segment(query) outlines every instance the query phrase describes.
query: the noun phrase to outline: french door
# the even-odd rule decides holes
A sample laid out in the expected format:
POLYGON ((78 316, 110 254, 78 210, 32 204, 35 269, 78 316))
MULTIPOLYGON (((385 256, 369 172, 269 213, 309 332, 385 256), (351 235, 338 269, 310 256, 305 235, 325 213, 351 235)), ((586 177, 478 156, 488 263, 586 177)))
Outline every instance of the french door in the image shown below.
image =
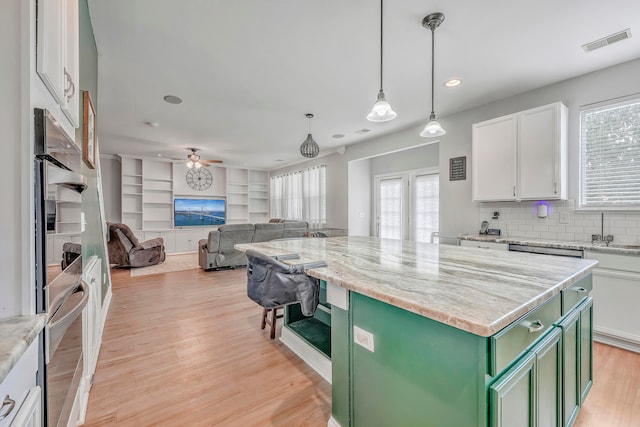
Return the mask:
POLYGON ((434 233, 439 230, 439 176, 437 170, 420 170, 396 174, 375 176, 375 183, 376 195, 375 199, 376 209, 376 236, 383 238, 411 240, 422 242, 430 242, 434 233))

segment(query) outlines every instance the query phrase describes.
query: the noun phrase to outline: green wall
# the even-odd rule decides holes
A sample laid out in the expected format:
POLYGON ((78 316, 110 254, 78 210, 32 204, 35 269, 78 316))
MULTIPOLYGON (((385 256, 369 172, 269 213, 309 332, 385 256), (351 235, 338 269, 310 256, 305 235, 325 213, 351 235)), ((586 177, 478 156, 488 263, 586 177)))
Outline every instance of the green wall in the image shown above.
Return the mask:
MULTIPOLYGON (((85 263, 91 256, 96 255, 102 260, 102 271, 108 273, 102 275, 102 295, 103 301, 110 284, 108 257, 106 250, 106 238, 101 197, 102 191, 99 176, 99 169, 92 169, 83 164, 83 174, 88 178, 88 187, 82 194, 82 210, 85 215, 86 226, 82 236, 83 251, 82 256, 85 263)), ((98 89, 98 54, 89 13, 87 0, 79 0, 79 69, 80 79, 79 83, 80 91, 89 91, 96 113, 97 134, 99 137, 99 122, 100 124, 98 89)), ((81 122, 79 127, 76 131, 76 139, 82 141, 83 137, 83 114, 81 114, 81 122)), ((80 96, 80 111, 83 112, 83 96, 80 96)), ((99 168, 100 162, 96 162, 96 168, 99 168)))

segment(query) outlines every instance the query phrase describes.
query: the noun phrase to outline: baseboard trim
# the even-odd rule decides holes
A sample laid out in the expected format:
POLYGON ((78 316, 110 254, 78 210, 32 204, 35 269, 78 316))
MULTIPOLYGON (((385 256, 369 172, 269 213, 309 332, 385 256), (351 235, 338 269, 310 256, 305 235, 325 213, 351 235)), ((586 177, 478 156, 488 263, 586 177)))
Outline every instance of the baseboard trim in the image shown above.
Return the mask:
POLYGON ((621 348, 633 352, 640 353, 640 342, 637 340, 603 328, 594 328, 593 333, 594 341, 621 348))
POLYGON ((302 359, 306 363, 326 380, 330 385, 332 381, 332 373, 331 360, 324 355, 324 354, 317 350, 285 326, 283 326, 281 334, 280 341, 302 359))
POLYGON ((341 427, 341 425, 331 416, 329 420, 328 419, 327 427, 341 427))

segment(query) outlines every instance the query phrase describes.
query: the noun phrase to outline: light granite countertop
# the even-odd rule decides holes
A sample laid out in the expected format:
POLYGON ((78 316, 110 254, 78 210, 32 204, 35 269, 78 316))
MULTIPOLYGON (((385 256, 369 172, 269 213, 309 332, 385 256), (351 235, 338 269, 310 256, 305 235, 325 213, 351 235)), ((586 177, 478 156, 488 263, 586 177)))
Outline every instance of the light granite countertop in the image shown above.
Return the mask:
POLYGON ((573 283, 589 274, 598 263, 590 260, 464 247, 362 237, 338 237, 334 238, 310 238, 235 245, 240 250, 254 249, 269 256, 297 253, 302 258, 285 262, 293 264, 324 260, 328 267, 307 270, 307 274, 345 288, 480 336, 491 336, 573 283))
POLYGON ((630 245, 619 245, 614 242, 608 246, 602 242, 596 243, 573 241, 553 240, 519 237, 507 237, 474 234, 470 235, 459 235, 458 238, 464 240, 513 244, 517 244, 541 247, 545 247, 565 249, 573 249, 604 253, 628 255, 640 255, 640 246, 630 245))
POLYGON ((20 316, 4 319, 0 319, 0 382, 2 382, 30 345, 43 329, 47 318, 46 314, 20 316))

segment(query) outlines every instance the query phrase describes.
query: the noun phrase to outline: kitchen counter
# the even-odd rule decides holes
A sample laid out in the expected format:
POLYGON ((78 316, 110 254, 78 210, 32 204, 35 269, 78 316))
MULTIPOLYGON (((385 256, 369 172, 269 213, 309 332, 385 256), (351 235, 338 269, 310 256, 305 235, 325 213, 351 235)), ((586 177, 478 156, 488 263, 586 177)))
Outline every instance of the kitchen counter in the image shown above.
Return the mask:
POLYGON ((586 250, 596 252, 629 255, 640 255, 640 245, 621 245, 613 243, 608 246, 603 243, 596 243, 573 241, 553 240, 519 237, 508 237, 474 234, 476 235, 459 235, 458 238, 464 240, 513 244, 517 244, 541 247, 545 247, 567 249, 586 250))
POLYGON ((37 315, 19 316, 0 320, 0 381, 1 383, 30 345, 43 329, 46 321, 46 314, 39 314, 37 315))
POLYGON ((496 333, 587 275, 596 267, 598 261, 560 257, 547 256, 542 269, 540 255, 497 251, 480 251, 473 248, 361 237, 339 237, 335 238, 310 238, 235 245, 240 250, 254 249, 269 256, 297 253, 302 258, 286 262, 292 264, 323 260, 327 262, 327 267, 307 270, 307 274, 344 288, 479 336, 488 337, 496 333))

